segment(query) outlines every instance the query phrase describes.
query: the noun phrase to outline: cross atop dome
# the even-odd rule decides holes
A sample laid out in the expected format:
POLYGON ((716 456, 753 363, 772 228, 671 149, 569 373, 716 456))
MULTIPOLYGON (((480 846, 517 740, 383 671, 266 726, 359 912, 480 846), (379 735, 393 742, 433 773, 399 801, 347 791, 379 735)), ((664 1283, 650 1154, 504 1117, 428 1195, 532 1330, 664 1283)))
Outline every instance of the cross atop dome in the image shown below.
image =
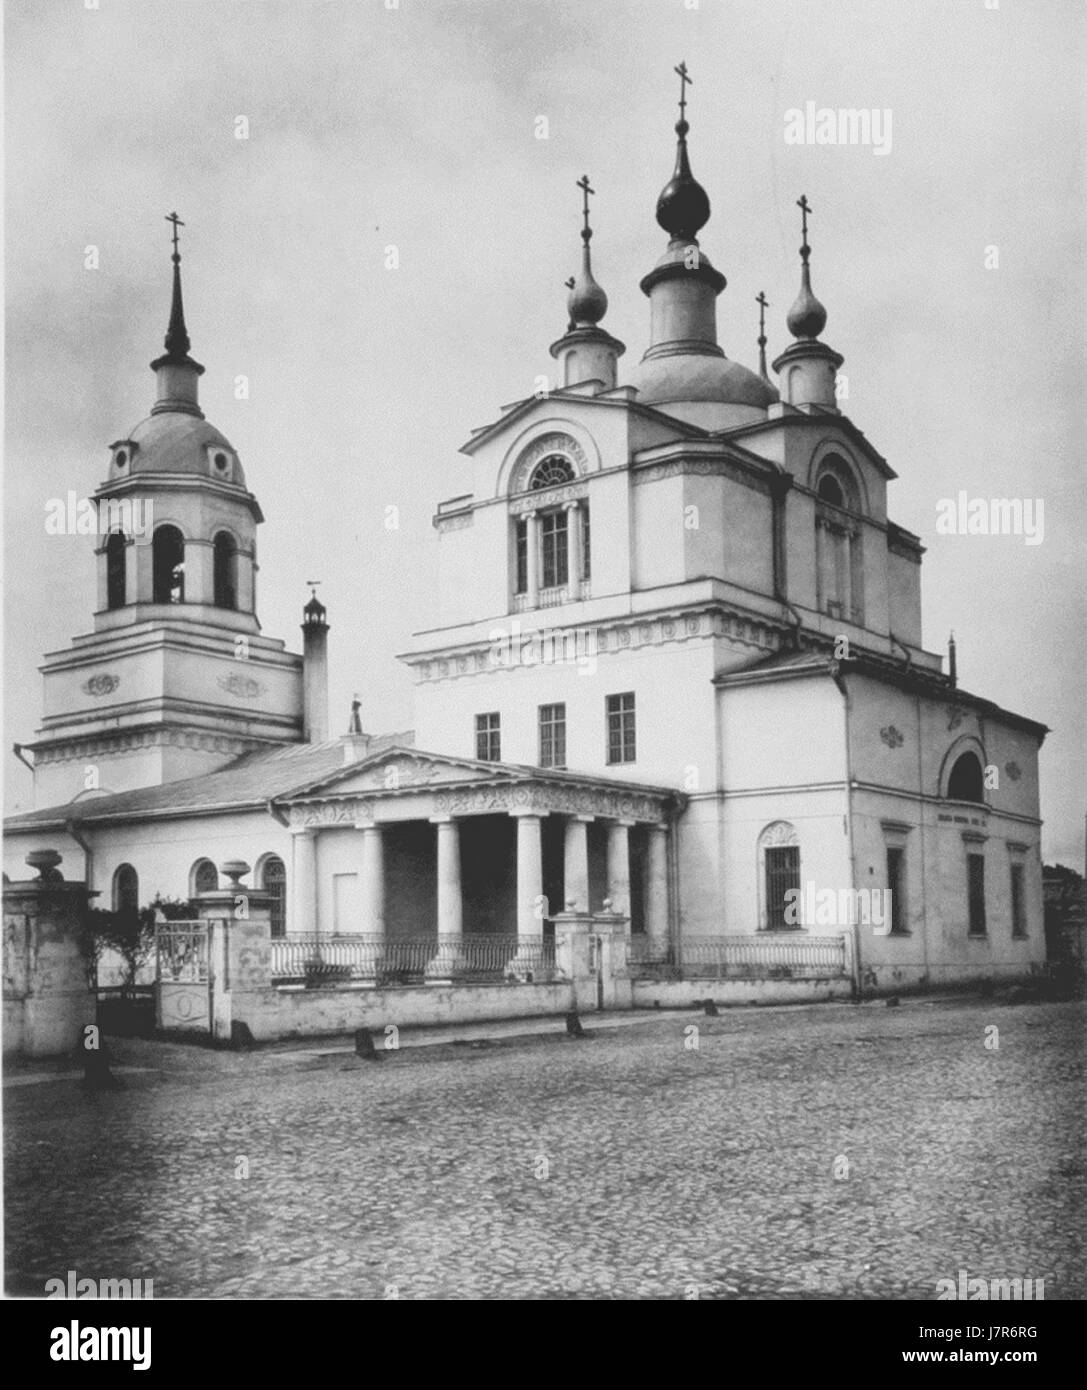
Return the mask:
POLYGON ((693 83, 684 61, 673 70, 680 76, 680 117, 675 126, 678 141, 675 168, 672 178, 662 191, 657 201, 656 216, 658 223, 674 240, 697 243, 697 233, 710 218, 710 205, 708 196, 692 175, 689 162, 686 139, 689 129, 685 113, 687 101, 685 88, 693 83))

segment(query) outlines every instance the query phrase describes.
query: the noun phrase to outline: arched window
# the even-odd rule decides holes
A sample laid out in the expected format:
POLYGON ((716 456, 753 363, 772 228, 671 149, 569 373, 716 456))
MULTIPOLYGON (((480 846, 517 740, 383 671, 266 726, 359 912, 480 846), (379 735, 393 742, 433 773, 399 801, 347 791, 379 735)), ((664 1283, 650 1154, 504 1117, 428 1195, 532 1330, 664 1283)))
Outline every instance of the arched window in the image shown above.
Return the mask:
POLYGON ((863 594, 862 527, 843 512, 859 513, 863 510, 859 485, 850 466, 838 455, 830 454, 820 460, 815 482, 817 500, 816 515, 817 598, 819 610, 832 618, 863 624, 863 594))
POLYGON ((541 460, 532 473, 529 484, 529 490, 538 490, 574 481, 577 475, 571 463, 561 454, 551 454, 541 460))
POLYGON ((195 896, 205 892, 211 892, 217 890, 219 886, 218 872, 213 862, 207 858, 201 858, 194 864, 190 873, 190 896, 195 896))
POLYGON ((175 526, 165 525, 155 531, 153 539, 153 602, 163 604, 179 604, 184 602, 184 537, 175 526))
POLYGON ((228 532, 218 532, 214 538, 213 544, 214 596, 214 605, 221 608, 235 609, 237 605, 237 552, 234 539, 228 532))
POLYGON ((799 916, 800 860, 799 839, 795 828, 790 822, 776 821, 765 827, 758 839, 761 908, 760 927, 764 930, 794 930, 803 927, 799 916))
POLYGON ((126 538, 122 532, 111 532, 106 541, 107 607, 112 610, 122 607, 126 604, 126 538))
POLYGON ((113 876, 112 893, 113 912, 137 912, 139 907, 139 882, 137 872, 132 865, 125 863, 118 866, 113 876))
POLYGON ((280 857, 270 853, 262 862, 259 882, 262 889, 271 896, 271 934, 272 938, 284 936, 286 927, 286 874, 285 865, 280 857))
POLYGON ((956 760, 952 767, 949 777, 947 795, 948 799, 984 803, 983 774, 982 764, 974 752, 964 752, 956 760))

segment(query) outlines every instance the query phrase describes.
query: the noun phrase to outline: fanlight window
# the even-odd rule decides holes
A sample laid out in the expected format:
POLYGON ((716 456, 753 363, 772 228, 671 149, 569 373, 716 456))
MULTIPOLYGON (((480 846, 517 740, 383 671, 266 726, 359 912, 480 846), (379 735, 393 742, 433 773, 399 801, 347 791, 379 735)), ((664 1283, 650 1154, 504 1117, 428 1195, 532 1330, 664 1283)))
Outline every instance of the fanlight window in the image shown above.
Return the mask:
POLYGON ((263 862, 260 880, 262 888, 271 897, 270 910, 270 928, 272 937, 279 938, 286 934, 286 872, 284 862, 276 855, 270 854, 263 862))
POLYGON ((116 869, 113 879, 112 891, 113 908, 114 912, 135 913, 139 906, 139 881, 137 872, 131 864, 123 863, 116 869))
POLYGON ((981 762, 974 752, 965 752, 958 757, 951 770, 947 793, 948 799, 984 803, 983 772, 981 762))
POLYGON ((217 890, 219 886, 218 872, 214 863, 209 858, 202 858, 196 862, 191 872, 191 895, 195 896, 203 893, 217 890))
POLYGON ((537 466, 530 477, 529 490, 534 491, 574 481, 577 475, 571 463, 563 456, 559 454, 547 455, 537 466))

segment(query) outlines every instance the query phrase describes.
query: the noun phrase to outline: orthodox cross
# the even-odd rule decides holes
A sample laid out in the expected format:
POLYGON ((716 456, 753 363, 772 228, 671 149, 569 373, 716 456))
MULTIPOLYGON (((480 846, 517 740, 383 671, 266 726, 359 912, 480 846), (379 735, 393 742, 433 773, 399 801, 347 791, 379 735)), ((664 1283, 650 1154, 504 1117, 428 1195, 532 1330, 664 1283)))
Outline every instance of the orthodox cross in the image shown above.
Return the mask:
POLYGON ((595 191, 590 186, 588 175, 583 175, 576 185, 583 190, 583 216, 584 222, 583 237, 591 236, 591 231, 589 227, 589 195, 595 195, 595 191))
POLYGON ((756 300, 760 307, 759 336, 758 340, 760 367, 760 372, 765 378, 766 374, 766 358, 765 349, 767 340, 765 333, 765 311, 769 306, 764 291, 760 291, 756 300))
POLYGON ((178 243, 178 228, 185 225, 175 211, 165 217, 165 219, 172 224, 173 256, 175 260, 179 260, 178 243))
POLYGON ((797 201, 797 206, 801 208, 802 214, 802 238, 804 245, 804 249, 808 247, 807 233, 807 219, 812 210, 805 194, 797 201))
POLYGON ((680 119, 685 121, 686 91, 686 86, 693 83, 688 74, 685 61, 682 61, 674 70, 681 79, 680 114, 680 119))

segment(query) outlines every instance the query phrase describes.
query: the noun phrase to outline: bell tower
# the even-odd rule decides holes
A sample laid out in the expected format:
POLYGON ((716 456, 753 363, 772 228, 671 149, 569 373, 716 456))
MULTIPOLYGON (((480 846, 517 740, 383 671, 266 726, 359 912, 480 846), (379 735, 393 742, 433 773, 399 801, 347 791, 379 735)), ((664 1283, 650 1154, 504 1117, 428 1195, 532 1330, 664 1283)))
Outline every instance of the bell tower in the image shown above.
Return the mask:
POLYGON ((45 655, 45 714, 34 745, 36 805, 55 805, 86 795, 157 785, 211 771, 246 751, 302 739, 302 660, 279 641, 262 635, 256 611, 257 527, 264 519, 233 445, 205 417, 198 400, 198 382, 205 368, 191 357, 182 298, 178 215, 172 212, 172 300, 164 353, 152 362, 157 393, 149 415, 109 448, 107 475, 95 491, 97 596, 92 632, 74 638, 70 649, 45 655))

